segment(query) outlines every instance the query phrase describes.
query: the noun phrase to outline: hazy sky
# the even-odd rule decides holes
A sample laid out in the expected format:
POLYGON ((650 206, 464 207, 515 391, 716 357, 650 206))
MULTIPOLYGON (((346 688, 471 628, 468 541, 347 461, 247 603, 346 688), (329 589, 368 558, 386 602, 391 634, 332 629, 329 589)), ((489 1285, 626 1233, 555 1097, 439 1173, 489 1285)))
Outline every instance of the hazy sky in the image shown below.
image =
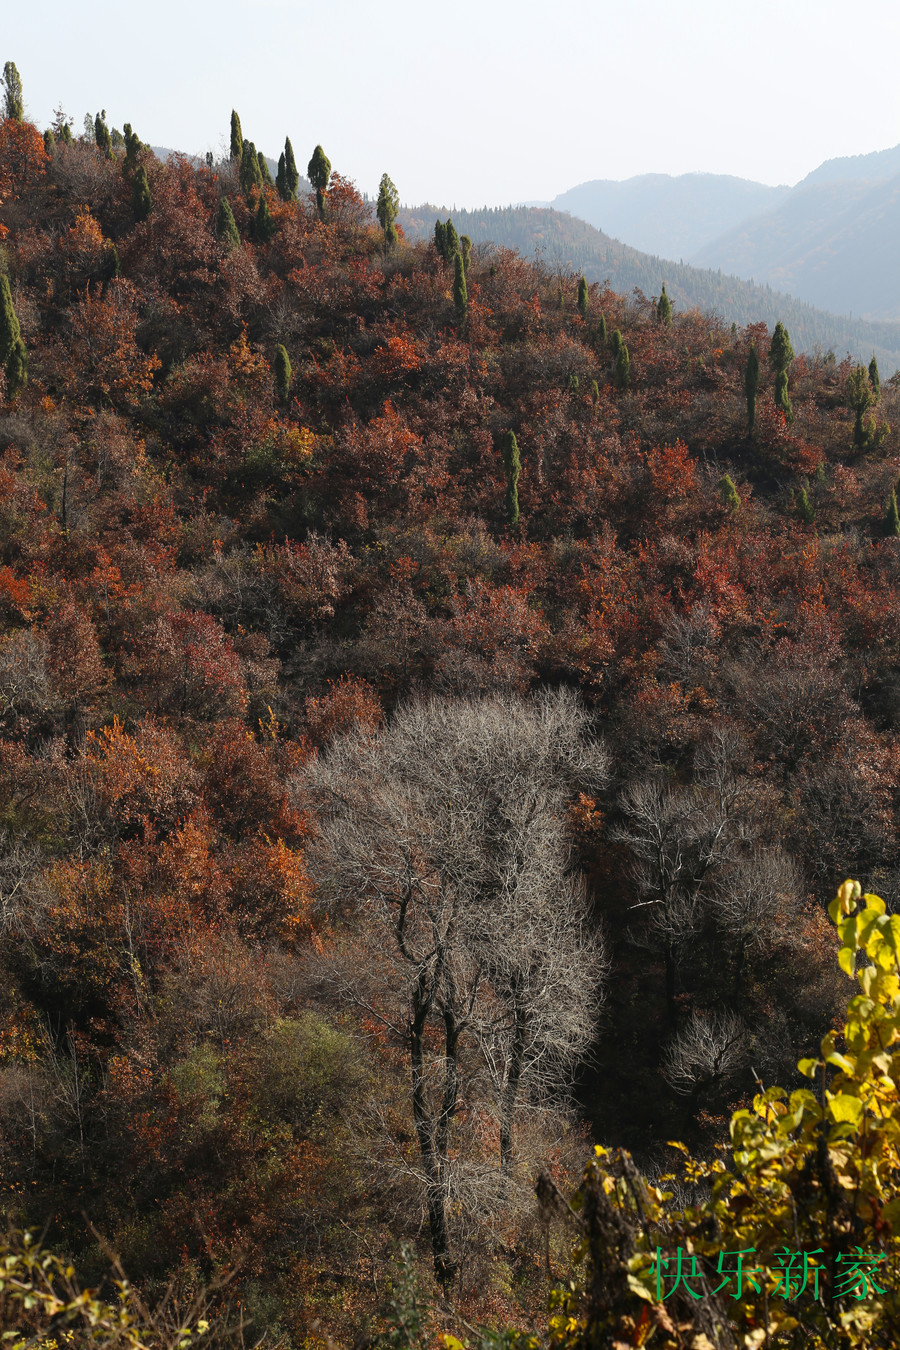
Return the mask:
POLYGON ((426 201, 462 207, 546 198, 591 178, 624 178, 643 172, 723 171, 773 184, 796 182, 825 158, 885 148, 900 142, 896 72, 900 64, 900 8, 895 0, 868 0, 857 9, 835 0, 559 0, 554 5, 526 0, 340 0, 314 4, 301 0, 157 0, 140 4, 43 0, 38 5, 5 5, 0 61, 15 60, 23 81, 27 114, 43 128, 60 102, 80 132, 85 112, 106 108, 112 126, 129 120, 143 140, 194 153, 225 146, 232 106, 240 113, 244 135, 275 159, 289 134, 302 172, 316 142, 321 142, 336 169, 372 195, 384 170, 391 174, 405 203, 426 201))

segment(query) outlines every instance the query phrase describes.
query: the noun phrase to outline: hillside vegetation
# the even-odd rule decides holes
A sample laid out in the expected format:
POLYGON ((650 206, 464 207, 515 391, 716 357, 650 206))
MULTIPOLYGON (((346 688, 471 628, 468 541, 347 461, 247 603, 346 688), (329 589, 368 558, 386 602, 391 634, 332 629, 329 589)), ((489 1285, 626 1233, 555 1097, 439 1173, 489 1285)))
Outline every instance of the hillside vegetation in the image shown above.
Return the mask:
MULTIPOLYGON (((582 1230, 580 1253, 615 1284, 576 1280, 563 1198, 577 1189, 594 1142, 666 1171, 673 1137, 710 1158, 761 1078, 794 1085, 797 1057, 814 1055, 847 1001, 825 901, 850 871, 896 907, 900 720, 900 390, 872 366, 794 353, 791 321, 737 327, 678 304, 619 294, 566 269, 470 242, 461 217, 416 243, 397 230, 398 191, 386 173, 374 212, 315 146, 303 195, 289 142, 273 186, 233 113, 231 158, 220 162, 158 161, 129 126, 74 138, 64 116, 47 136, 23 119, 7 66, 6 116, 0 123, 0 1205, 11 1230, 31 1229, 100 1289, 96 1325, 110 1323, 110 1250, 168 1329, 154 1344, 202 1344, 211 1320, 274 1347, 425 1343, 422 1299, 440 1306, 443 1330, 488 1323, 495 1346, 541 1326, 555 1284, 563 1345, 604 1344, 581 1295, 599 1290, 604 1335, 667 1348, 666 1306, 635 1312, 626 1278, 582 1230)), ((42 1337, 74 1319, 72 1276, 10 1237, 0 1309, 11 1331, 19 1294, 42 1337), (28 1281, 57 1281, 61 1303, 31 1298, 28 1281)), ((806 1105, 778 1135, 792 1180, 821 1149, 806 1105)), ((762 1213, 771 1141, 746 1130, 750 1201, 762 1213)), ((860 1102, 888 1092, 888 1065, 846 1062, 860 1102)), ((890 1243, 894 1211, 874 1212, 840 1236, 890 1243)), ((634 1166, 620 1161, 618 1179, 584 1182, 588 1218, 634 1166)), ((888 950, 870 904, 865 927, 843 945, 888 950)))

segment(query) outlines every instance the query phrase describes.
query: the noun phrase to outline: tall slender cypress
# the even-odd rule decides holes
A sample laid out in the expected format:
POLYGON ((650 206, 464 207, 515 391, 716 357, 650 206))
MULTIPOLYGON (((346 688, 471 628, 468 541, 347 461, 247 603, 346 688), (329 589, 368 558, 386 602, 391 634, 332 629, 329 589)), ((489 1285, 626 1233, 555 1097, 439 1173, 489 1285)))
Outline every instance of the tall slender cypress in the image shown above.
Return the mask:
POLYGON ((395 221, 399 208, 399 195, 395 185, 386 172, 381 177, 376 208, 376 214, 383 231, 385 248, 387 252, 396 245, 398 238, 395 221))
POLYGON ((8 279, 5 274, 0 274, 0 362, 6 373, 8 395, 10 399, 27 378, 27 353, 21 337, 21 329, 13 304, 8 279))
POLYGON ((22 123, 24 114, 23 93, 21 79, 15 63, 11 61, 7 61, 4 66, 2 81, 4 92, 4 117, 22 123))
POLYGON ((670 299, 667 294, 665 284, 663 282, 661 293, 657 303, 656 311, 658 321, 665 326, 670 326, 672 322, 672 307, 670 299))
POLYGON ((620 334, 620 342, 615 356, 614 373, 614 382, 621 391, 627 389, 630 383, 630 359, 628 349, 620 334))
POLYGON ((775 404, 784 411, 787 422, 793 421, 793 412, 788 393, 788 369, 795 356, 788 333, 780 320, 776 325, 770 345, 769 360, 770 366, 775 374, 775 404))
POLYGON ((240 237, 231 206, 227 198, 221 197, 219 204, 215 232, 217 240, 230 252, 240 246, 240 237))
POLYGON ((454 260, 454 271, 453 298, 460 327, 464 324, 467 316, 468 302, 467 288, 465 270, 460 250, 458 248, 453 256, 454 260))
POLYGON ((141 222, 146 220, 152 208, 152 197, 145 166, 140 165, 132 180, 132 207, 136 221, 141 222))
POLYGON ((876 403, 880 399, 881 389, 881 384, 876 355, 875 357, 874 351, 868 367, 869 380, 874 394, 876 403))
POLYGON ((583 274, 578 282, 577 303, 578 311, 583 320, 587 320, 590 304, 589 291, 586 279, 583 274))
POLYGON ((245 194, 249 199, 254 187, 258 189, 262 187, 262 179, 257 152, 254 143, 244 140, 239 175, 240 186, 245 194))
POLYGON ((244 141, 239 117, 236 111, 232 110, 231 116, 230 139, 230 159, 233 161, 240 161, 242 157, 244 141))
POLYGON ((282 200, 287 202, 296 200, 299 181, 299 173, 297 169, 290 139, 286 137, 284 150, 279 158, 278 171, 276 178, 276 187, 282 200))
POLYGON ((276 348, 274 363, 274 379, 276 396, 281 404, 288 404, 292 372, 288 352, 284 346, 280 344, 276 348))
POLYGON ((316 194, 317 207, 320 217, 324 218, 325 208, 325 195, 327 191, 331 173, 331 163, 321 146, 317 144, 307 167, 307 176, 316 194))
POLYGON ((275 186, 266 158, 262 151, 258 151, 257 155, 262 183, 274 188, 275 186))
POLYGON ((96 115, 94 125, 95 143, 107 159, 112 159, 112 138, 106 122, 106 111, 104 110, 96 115))

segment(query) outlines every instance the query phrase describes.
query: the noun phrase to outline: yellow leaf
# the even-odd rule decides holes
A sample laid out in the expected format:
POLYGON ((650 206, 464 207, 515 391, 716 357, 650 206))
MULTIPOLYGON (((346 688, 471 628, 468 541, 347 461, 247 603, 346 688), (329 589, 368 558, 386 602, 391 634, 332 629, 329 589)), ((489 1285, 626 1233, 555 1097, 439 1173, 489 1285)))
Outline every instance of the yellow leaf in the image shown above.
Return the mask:
POLYGON ((859 1098, 844 1094, 839 1094, 830 1098, 827 1105, 832 1118, 834 1122, 856 1124, 863 1112, 863 1103, 859 1098))

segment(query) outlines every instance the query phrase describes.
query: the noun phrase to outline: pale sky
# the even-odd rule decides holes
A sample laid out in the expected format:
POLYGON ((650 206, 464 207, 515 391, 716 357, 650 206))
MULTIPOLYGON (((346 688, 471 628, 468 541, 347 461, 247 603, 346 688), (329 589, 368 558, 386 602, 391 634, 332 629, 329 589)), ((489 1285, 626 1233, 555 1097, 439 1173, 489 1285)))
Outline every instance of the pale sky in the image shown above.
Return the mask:
POLYGON ((43 129, 60 102, 80 131, 85 112, 106 108, 111 126, 130 121, 143 141, 197 153, 226 147, 232 106, 238 110, 244 135, 276 160, 289 134, 301 172, 319 142, 337 170, 372 196, 386 170, 406 205, 427 201, 463 208, 548 198, 589 179, 700 171, 729 173, 771 184, 794 183, 827 158, 885 148, 900 143, 900 7, 895 0, 868 0, 857 8, 838 0, 560 0, 332 0, 329 5, 299 0, 151 0, 147 2, 44 0, 39 5, 7 4, 0 31, 0 63, 12 58, 23 80, 27 115, 43 129))

